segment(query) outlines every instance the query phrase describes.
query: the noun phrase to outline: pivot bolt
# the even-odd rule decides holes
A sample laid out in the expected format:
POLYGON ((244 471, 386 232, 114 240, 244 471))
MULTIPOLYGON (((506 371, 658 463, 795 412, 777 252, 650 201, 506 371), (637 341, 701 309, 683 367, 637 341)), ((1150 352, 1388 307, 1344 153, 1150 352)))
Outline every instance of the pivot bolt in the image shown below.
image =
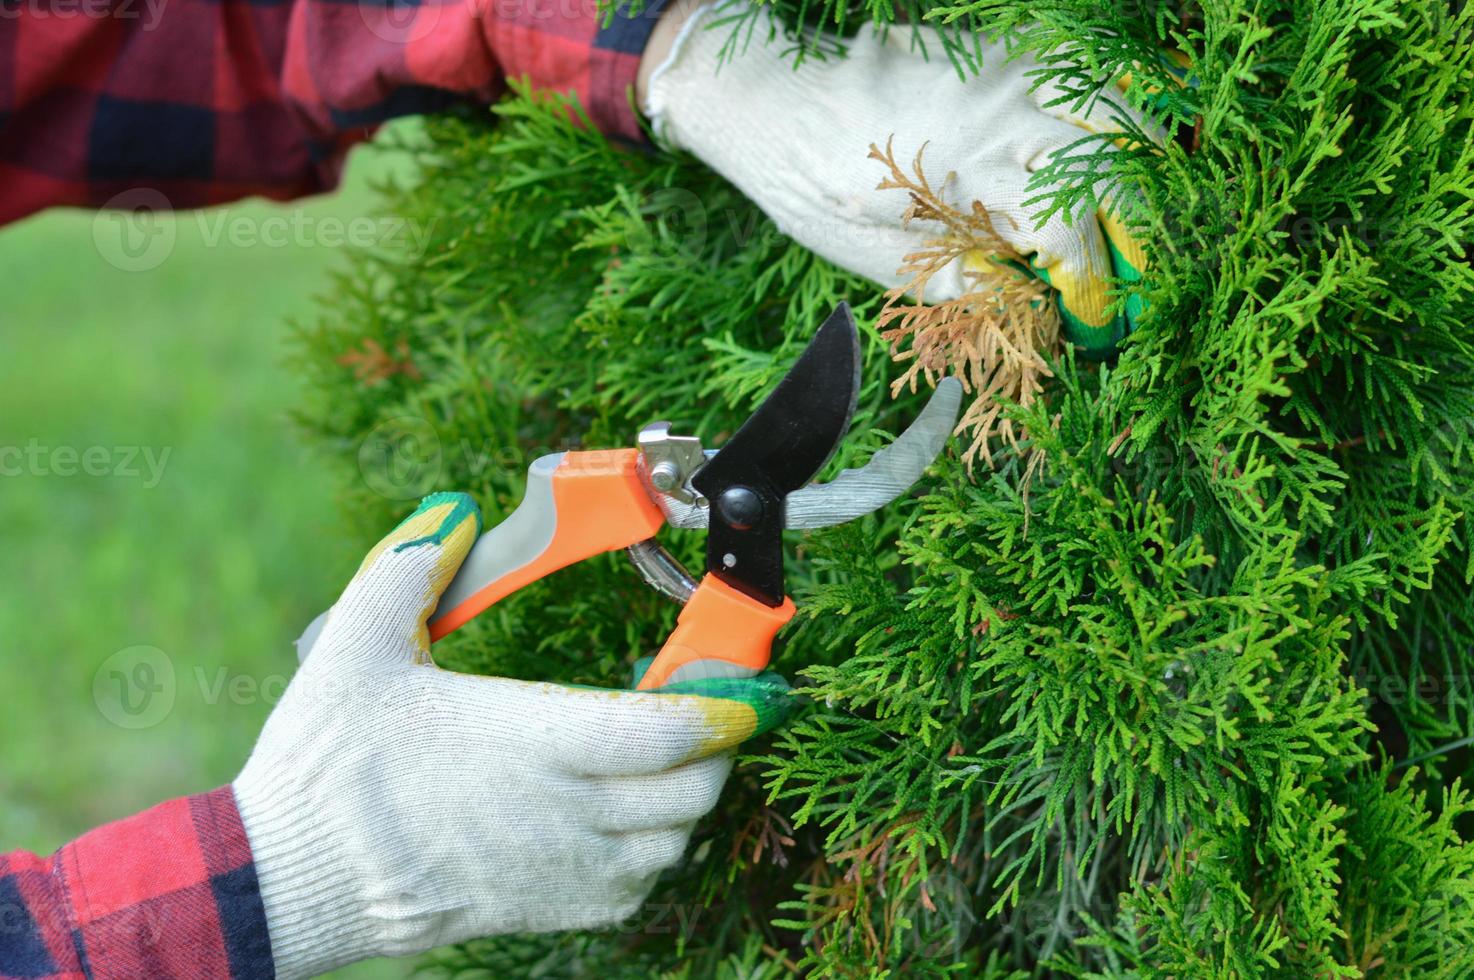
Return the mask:
POLYGON ((674 461, 664 460, 652 467, 649 475, 651 484, 659 491, 668 493, 676 489, 680 482, 680 469, 674 461))
POLYGON ((762 500, 754 490, 743 486, 735 486, 727 489, 717 498, 717 512, 722 521, 734 529, 740 531, 748 530, 761 520, 764 510, 762 500))

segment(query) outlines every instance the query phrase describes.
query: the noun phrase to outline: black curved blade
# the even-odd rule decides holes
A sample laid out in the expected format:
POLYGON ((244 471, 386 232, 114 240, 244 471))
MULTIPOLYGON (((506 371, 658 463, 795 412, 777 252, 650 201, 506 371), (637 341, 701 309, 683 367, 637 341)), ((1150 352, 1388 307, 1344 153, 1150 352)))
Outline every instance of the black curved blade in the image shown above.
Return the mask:
POLYGON ((773 607, 782 604, 784 597, 781 533, 784 527, 784 497, 808 483, 838 447, 848 429, 858 394, 861 364, 858 333, 849 306, 842 302, 822 325, 793 366, 741 428, 692 479, 692 486, 710 502, 710 515, 707 545, 707 570, 739 590, 773 607))

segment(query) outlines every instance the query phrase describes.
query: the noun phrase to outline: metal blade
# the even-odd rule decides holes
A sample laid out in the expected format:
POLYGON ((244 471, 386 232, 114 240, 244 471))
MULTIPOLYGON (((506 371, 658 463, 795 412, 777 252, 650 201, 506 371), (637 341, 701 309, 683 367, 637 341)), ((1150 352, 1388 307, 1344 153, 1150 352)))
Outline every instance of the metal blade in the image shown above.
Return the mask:
POLYGON ((770 479, 778 492, 785 495, 805 485, 833 454, 846 433, 858 398, 861 365, 858 333, 849 306, 842 302, 820 327, 799 358, 749 418, 693 478, 693 486, 711 500, 716 498, 707 488, 730 474, 745 478, 757 470, 770 479))
MULTIPOLYGON (((915 483, 945 445, 956 423, 963 392, 961 382, 954 378, 941 379, 926 406, 909 427, 888 446, 876 452, 863 466, 843 471, 829 483, 808 485, 788 495, 785 506, 785 526, 789 529, 813 529, 844 523, 884 507, 915 483)), ((705 501, 689 497, 682 498, 651 489, 670 526, 683 529, 706 529, 710 510, 705 501)))
POLYGON ((785 525, 784 504, 787 495, 805 485, 834 453, 847 430, 858 396, 861 361, 858 334, 848 305, 841 303, 824 322, 791 369, 731 439, 692 477, 691 485, 709 501, 710 512, 707 545, 707 569, 728 584, 770 606, 779 606, 784 599, 781 533, 785 525))
POLYGON ((940 381, 924 409, 906 430, 889 445, 879 450, 861 467, 844 470, 828 483, 808 485, 790 494, 786 502, 786 527, 793 529, 812 529, 844 523, 884 507, 913 485, 944 447, 956 423, 963 393, 961 382, 955 378, 945 378, 940 381))

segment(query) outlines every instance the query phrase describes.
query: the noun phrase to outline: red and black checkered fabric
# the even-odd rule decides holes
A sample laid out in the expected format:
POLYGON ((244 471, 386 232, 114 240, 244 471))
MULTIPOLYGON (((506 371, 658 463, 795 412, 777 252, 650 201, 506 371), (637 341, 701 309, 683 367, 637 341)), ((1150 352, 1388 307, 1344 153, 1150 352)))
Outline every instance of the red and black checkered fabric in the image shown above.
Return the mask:
POLYGON ((230 788, 172 801, 88 833, 44 860, 23 851, 0 856, 0 977, 177 978, 272 978, 274 969, 266 922, 249 844, 230 788))
POLYGON ((536 89, 576 93, 596 127, 614 137, 639 143, 644 138, 628 96, 640 58, 664 0, 647 3, 639 15, 600 16, 597 0, 0 0, 0 223, 52 205, 104 206, 118 194, 141 187, 160 191, 173 207, 203 206, 257 194, 283 200, 333 187, 345 152, 387 118, 439 109, 458 101, 490 102, 502 92, 507 77, 527 78, 536 89))

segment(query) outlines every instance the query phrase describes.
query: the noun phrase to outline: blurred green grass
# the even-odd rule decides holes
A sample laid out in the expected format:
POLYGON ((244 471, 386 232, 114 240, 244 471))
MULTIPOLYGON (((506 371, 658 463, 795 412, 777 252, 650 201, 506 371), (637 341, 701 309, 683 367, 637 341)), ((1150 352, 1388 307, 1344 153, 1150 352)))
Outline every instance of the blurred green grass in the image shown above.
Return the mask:
MULTIPOLYGON (((6 689, 0 719, 0 851, 22 848, 45 853, 91 827, 167 799, 224 785, 235 777, 295 662, 292 640, 350 576, 362 548, 336 522, 334 469, 305 448, 287 416, 301 396, 285 360, 290 319, 312 316, 312 295, 325 287, 344 232, 363 231, 372 195, 368 185, 405 165, 384 151, 358 149, 339 193, 289 205, 256 202, 158 219, 143 232, 175 236, 165 258, 144 272, 117 268, 162 255, 120 252, 118 216, 54 210, 0 230, 0 262, 8 281, 0 302, 1 362, 0 457, 0 672, 6 689), (110 677, 114 653, 137 646, 156 647, 174 673, 176 693, 165 717, 149 727, 132 729, 110 722, 134 667, 110 677), (93 473, 80 472, 89 447, 93 473)), ((343 972, 356 977, 403 976, 407 965, 382 961, 343 972)), ((162 713, 157 701, 139 720, 162 713)))

